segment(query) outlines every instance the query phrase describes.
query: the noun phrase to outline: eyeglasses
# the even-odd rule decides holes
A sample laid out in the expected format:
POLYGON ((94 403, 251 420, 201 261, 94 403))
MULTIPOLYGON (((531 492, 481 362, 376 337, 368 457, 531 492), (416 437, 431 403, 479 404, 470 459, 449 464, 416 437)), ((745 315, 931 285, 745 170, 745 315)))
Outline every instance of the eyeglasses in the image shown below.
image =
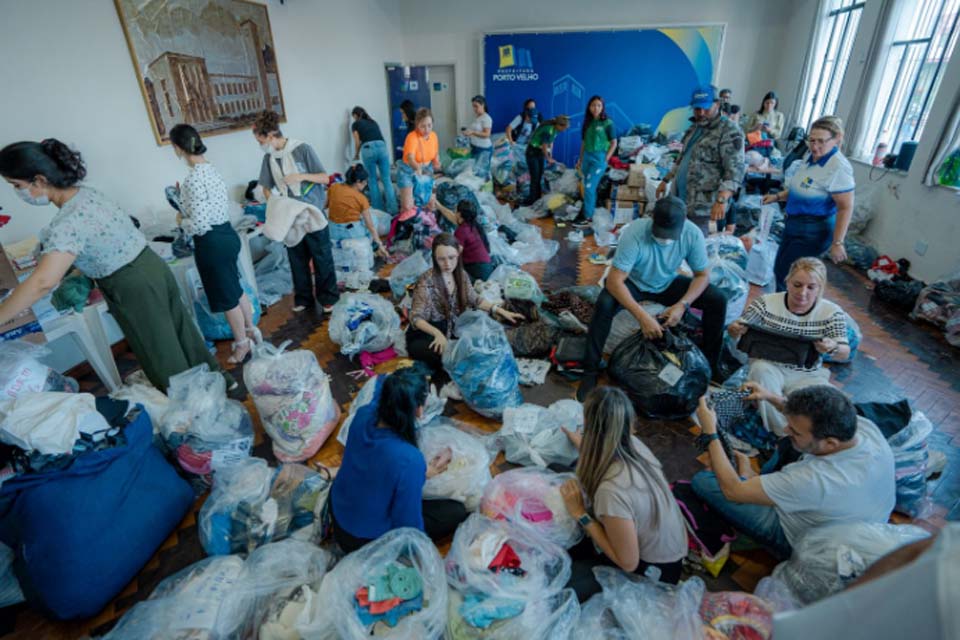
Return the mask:
POLYGON ((806 140, 808 144, 815 144, 822 145, 833 139, 833 136, 825 138, 818 138, 808 137, 806 140))

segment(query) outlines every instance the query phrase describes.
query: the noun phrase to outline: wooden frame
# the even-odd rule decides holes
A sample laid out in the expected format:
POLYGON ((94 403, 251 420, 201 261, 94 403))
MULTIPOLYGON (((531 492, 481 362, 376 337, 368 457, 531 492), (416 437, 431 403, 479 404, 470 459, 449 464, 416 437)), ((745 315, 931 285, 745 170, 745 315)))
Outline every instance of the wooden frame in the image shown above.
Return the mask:
POLYGON ((138 0, 114 0, 153 133, 158 145, 169 144, 169 130, 177 123, 191 124, 206 136, 248 130, 259 112, 270 108, 280 114, 282 123, 286 120, 275 47, 267 5, 249 0, 179 0, 171 8, 172 0, 155 0, 143 6, 144 12, 137 12, 138 0), (209 42, 213 41, 212 36, 218 36, 219 49, 208 64, 209 42))

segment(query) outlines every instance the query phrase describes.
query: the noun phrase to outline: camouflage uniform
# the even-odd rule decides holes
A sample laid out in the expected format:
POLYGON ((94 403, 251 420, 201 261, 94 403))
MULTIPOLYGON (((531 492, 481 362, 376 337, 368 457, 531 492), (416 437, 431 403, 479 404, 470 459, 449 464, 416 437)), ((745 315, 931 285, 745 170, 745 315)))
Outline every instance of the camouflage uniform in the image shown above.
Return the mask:
MULTIPOLYGON (((739 189, 745 173, 744 154, 744 137, 739 125, 719 114, 704 125, 693 125, 687 130, 682 141, 684 146, 683 153, 691 153, 688 164, 686 186, 686 200, 688 215, 695 223, 705 225, 719 191, 724 190, 733 194, 739 189), (687 144, 698 127, 705 130, 692 149, 687 150, 687 144)), ((666 178, 672 185, 672 193, 677 196, 676 176, 681 164, 682 153, 666 178)))

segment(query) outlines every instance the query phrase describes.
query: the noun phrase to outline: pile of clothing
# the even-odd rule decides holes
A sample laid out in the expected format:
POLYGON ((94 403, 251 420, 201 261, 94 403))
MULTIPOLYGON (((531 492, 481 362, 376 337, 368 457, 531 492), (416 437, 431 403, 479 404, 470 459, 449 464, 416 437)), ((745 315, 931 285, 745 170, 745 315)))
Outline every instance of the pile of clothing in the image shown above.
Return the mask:
POLYGON ((320 367, 314 354, 306 350, 284 351, 291 342, 287 341, 277 347, 265 342, 255 347, 254 356, 243 368, 244 381, 253 398, 265 431, 272 441, 274 454, 282 462, 300 462, 313 456, 334 429, 340 416, 340 409, 331 394, 328 378, 320 367))
POLYGON ((497 520, 505 520, 529 531, 539 539, 549 541, 563 548, 570 548, 582 539, 583 533, 577 522, 569 515, 559 490, 563 482, 575 477, 572 473, 558 473, 545 469, 530 467, 509 470, 496 476, 486 487, 481 503, 481 511, 485 516, 497 520))
POLYGON ((446 637, 458 640, 490 638, 565 638, 576 622, 579 610, 575 594, 563 588, 570 577, 570 558, 563 549, 509 523, 489 519, 479 514, 473 514, 457 529, 446 560, 447 580, 451 588, 446 637))
POLYGON ((562 429, 572 432, 581 431, 584 423, 582 404, 572 399, 564 399, 555 402, 547 408, 527 403, 515 408, 507 409, 503 416, 503 424, 496 436, 497 441, 509 462, 526 466, 546 467, 552 464, 558 464, 568 467, 572 466, 579 456, 578 452, 562 429))
POLYGON ((943 329, 947 341, 954 346, 960 346, 960 271, 951 275, 939 279, 922 290, 913 309, 912 317, 921 318, 943 329))
POLYGON ((249 458, 244 461, 217 468, 212 490, 199 515, 200 542, 208 555, 226 555, 234 553, 247 553, 270 542, 282 539, 294 532, 316 524, 330 488, 329 478, 302 465, 286 464, 277 469, 270 468, 262 458, 249 458))
POLYGON ((366 584, 358 588, 355 594, 356 616, 364 626, 371 626, 382 621, 389 627, 394 628, 402 617, 420 611, 423 607, 423 586, 421 577, 415 568, 394 561, 386 566, 385 570, 376 574, 367 580, 366 584))
POLYGON ((418 207, 402 211, 394 218, 391 226, 390 233, 382 239, 393 254, 409 256, 418 251, 431 250, 433 237, 441 232, 434 212, 420 206, 418 207))
POLYGON ((363 352, 377 353, 391 347, 400 333, 400 319, 392 304, 386 299, 376 294, 355 293, 343 295, 333 309, 329 325, 329 336, 332 341, 341 346, 341 352, 348 357, 352 357, 363 352))

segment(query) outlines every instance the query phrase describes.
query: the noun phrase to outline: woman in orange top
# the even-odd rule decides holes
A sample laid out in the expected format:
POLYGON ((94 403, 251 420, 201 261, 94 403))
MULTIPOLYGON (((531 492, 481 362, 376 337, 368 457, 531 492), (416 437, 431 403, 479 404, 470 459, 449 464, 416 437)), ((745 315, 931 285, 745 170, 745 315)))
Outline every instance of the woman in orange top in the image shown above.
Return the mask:
POLYGON ((369 176, 363 165, 357 164, 347 170, 345 183, 331 185, 328 190, 328 218, 330 225, 330 236, 333 241, 358 238, 371 238, 377 248, 377 254, 385 258, 390 257, 377 232, 372 216, 369 199, 362 193, 368 182, 369 176))
POLYGON ((397 181, 402 201, 412 195, 416 206, 424 207, 430 199, 433 187, 433 171, 440 169, 439 154, 439 140, 433 129, 432 115, 429 109, 422 108, 417 111, 415 119, 415 129, 408 134, 404 143, 402 161, 398 164, 397 181))

